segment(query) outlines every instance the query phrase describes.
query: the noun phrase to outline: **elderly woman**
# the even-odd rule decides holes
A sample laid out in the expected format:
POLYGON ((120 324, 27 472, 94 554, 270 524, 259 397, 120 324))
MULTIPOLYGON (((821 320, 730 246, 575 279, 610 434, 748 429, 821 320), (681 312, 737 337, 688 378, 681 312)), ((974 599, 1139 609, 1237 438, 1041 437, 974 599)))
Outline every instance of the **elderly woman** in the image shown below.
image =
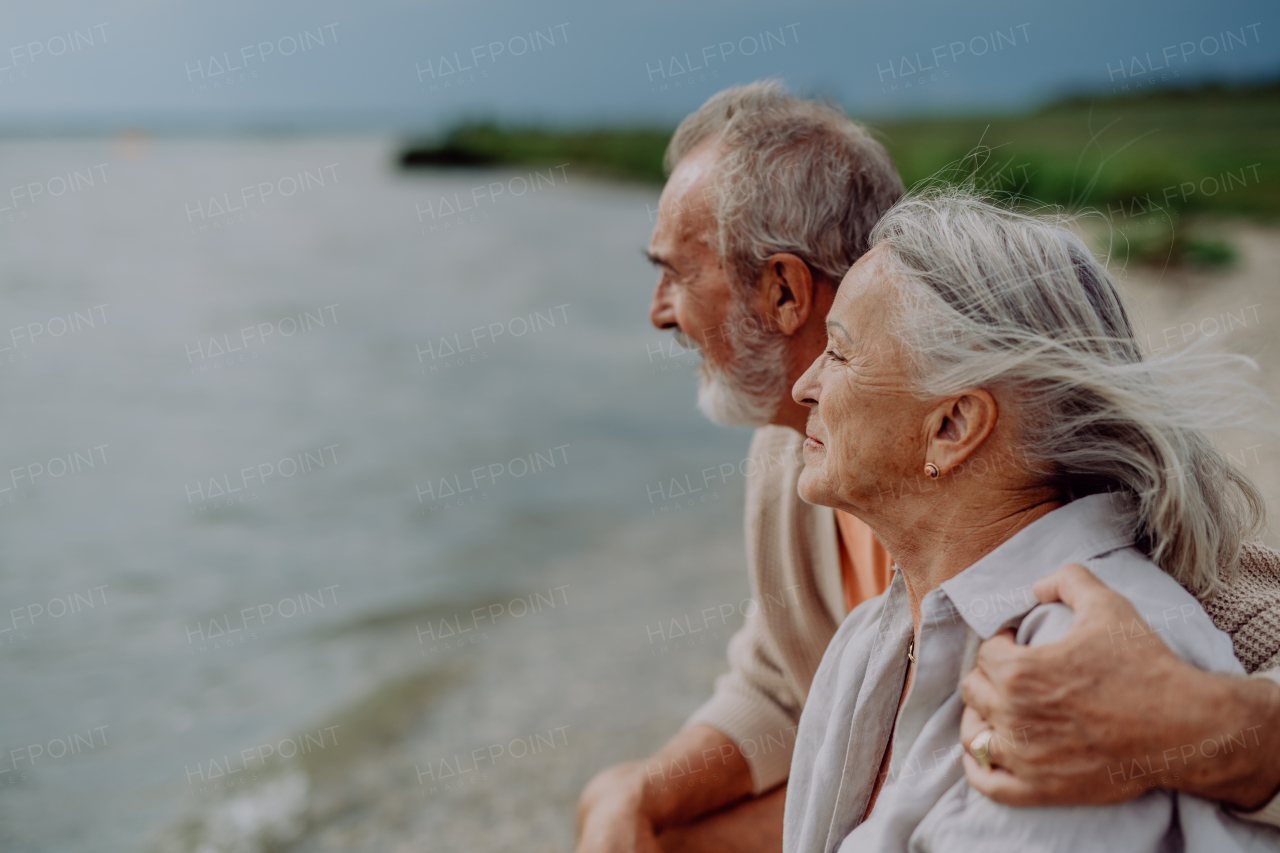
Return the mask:
MULTIPOLYGON (((904 198, 875 228, 871 250, 846 275, 830 313, 828 349, 795 385, 794 397, 811 408, 799 491, 805 500, 851 512, 869 525, 897 561, 890 589, 850 613, 824 655, 800 722, 785 807, 784 846, 787 851, 1186 851, 1276 850, 1280 832, 1234 820, 1215 804, 1158 787, 1177 773, 1184 744, 1114 769, 1098 785, 1141 785, 1151 791, 1121 806, 1016 808, 989 801, 967 785, 963 762, 978 761, 991 773, 985 745, 991 737, 1034 738, 1034 732, 983 732, 962 745, 960 683, 980 641, 1012 627, 1020 644, 1048 643, 1064 634, 1072 613, 1062 604, 1038 605, 1030 586, 1064 563, 1080 562, 1134 605, 1150 624, 1115 625, 1115 654, 1154 630, 1183 658, 1206 671, 1242 673, 1227 636, 1216 630, 1189 590, 1205 594, 1219 585, 1217 566, 1234 566, 1243 540, 1261 525, 1264 506, 1259 493, 1198 430, 1222 426, 1245 392, 1205 375, 1203 368, 1228 359, 1200 357, 1192 379, 1173 384, 1175 363, 1144 361, 1118 293, 1106 271, 1076 236, 1057 224, 996 208, 957 190, 904 198)), ((1214 749, 1247 748, 1254 740, 1247 731, 1225 733, 1214 749)))

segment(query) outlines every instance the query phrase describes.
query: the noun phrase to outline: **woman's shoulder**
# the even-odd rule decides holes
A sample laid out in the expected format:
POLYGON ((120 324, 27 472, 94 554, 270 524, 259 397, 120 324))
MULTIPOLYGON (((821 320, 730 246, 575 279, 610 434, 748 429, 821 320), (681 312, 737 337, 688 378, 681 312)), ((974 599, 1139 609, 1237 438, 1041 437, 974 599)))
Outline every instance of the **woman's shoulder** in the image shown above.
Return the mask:
MULTIPOLYGON (((1083 563, 1100 581, 1128 600, 1141 617, 1126 624, 1107 626, 1117 655, 1134 650, 1139 644, 1162 640, 1179 656, 1202 669, 1233 673, 1242 671, 1228 635, 1218 629, 1195 597, 1136 548, 1125 547, 1095 557, 1083 563)), ((1059 638, 1070 624, 1070 609, 1060 603, 1036 607, 1025 619, 1019 633, 1019 641, 1037 645, 1059 638)))

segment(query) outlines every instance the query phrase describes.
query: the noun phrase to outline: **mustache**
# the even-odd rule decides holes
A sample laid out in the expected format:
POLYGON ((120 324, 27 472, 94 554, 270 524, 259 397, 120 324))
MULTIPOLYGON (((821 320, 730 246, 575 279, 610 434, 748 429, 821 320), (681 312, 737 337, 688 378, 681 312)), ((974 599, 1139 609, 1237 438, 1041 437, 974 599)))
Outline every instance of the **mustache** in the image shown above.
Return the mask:
POLYGON ((681 348, 694 351, 702 355, 701 349, 698 344, 678 328, 673 331, 673 337, 676 342, 681 348))

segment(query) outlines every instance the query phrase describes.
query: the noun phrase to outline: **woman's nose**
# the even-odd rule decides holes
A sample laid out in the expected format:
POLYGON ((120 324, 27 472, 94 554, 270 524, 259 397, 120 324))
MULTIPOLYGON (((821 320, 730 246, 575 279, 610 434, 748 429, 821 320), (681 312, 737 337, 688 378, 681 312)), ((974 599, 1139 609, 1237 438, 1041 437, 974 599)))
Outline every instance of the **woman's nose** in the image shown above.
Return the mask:
POLYGON ((799 404, 809 406, 817 405, 821 387, 817 380, 818 368, 818 361, 816 360, 796 382, 792 389, 792 397, 799 404))

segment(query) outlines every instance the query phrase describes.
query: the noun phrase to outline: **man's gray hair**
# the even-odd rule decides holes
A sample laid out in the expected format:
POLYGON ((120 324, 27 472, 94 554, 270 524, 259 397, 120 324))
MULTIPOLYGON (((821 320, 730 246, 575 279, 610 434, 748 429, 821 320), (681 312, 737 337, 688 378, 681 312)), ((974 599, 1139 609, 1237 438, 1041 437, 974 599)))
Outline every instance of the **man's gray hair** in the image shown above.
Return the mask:
POLYGON ((792 96, 776 81, 762 81, 721 91, 681 123, 669 143, 663 162, 668 173, 701 142, 716 136, 720 152, 709 200, 717 224, 718 252, 726 264, 729 279, 741 297, 753 285, 769 255, 792 252, 835 285, 868 247, 868 238, 875 223, 903 193, 903 186, 887 150, 860 126, 834 107, 792 96))
POLYGON ((925 399, 953 397, 968 388, 1003 389, 1021 428, 1021 449, 1031 470, 1069 499, 1108 490, 1132 497, 1131 523, 1140 548, 1177 581, 1199 596, 1216 591, 1237 565, 1242 543, 1257 533, 1266 517, 1262 494, 1210 441, 1203 431, 1244 425, 1262 395, 1244 380, 1224 377, 1221 368, 1253 363, 1240 356, 1185 351, 1158 358, 1143 357, 1121 298, 1107 270, 1062 220, 1023 214, 992 205, 963 189, 937 187, 904 197, 875 227, 870 242, 888 248, 887 266, 904 293, 895 330, 913 359, 918 392, 925 399))

